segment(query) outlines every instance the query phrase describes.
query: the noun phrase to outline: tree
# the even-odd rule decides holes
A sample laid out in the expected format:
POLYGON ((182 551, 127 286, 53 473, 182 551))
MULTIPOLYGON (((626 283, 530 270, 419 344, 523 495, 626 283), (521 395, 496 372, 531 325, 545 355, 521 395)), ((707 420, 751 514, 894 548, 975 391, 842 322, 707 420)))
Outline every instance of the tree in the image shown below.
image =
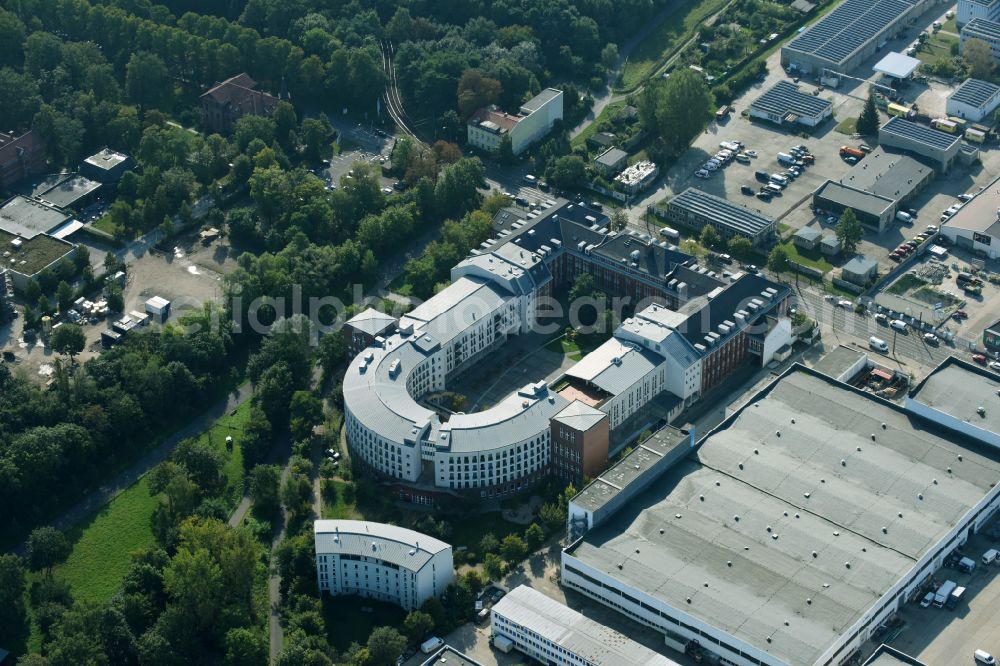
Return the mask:
POLYGON ((584 297, 592 297, 596 291, 594 279, 593 275, 589 273, 581 273, 574 282, 570 290, 568 295, 571 302, 584 297))
POLYGON ((543 543, 545 538, 545 534, 541 527, 536 523, 533 522, 525 531, 525 540, 528 546, 529 550, 533 551, 538 549, 543 543))
POLYGON ((63 562, 70 554, 72 547, 65 535, 60 531, 50 526, 35 528, 29 535, 26 545, 27 558, 32 571, 45 571, 47 577, 51 577, 51 571, 53 567, 63 562))
POLYGON ((966 41, 962 46, 962 56, 968 66, 970 77, 989 81, 993 78, 996 68, 990 47, 984 40, 974 38, 966 41))
POLYGON ((497 553, 489 552, 484 557, 483 564, 486 575, 492 580, 498 581, 504 576, 505 564, 497 553))
POLYGON ((666 79, 657 79, 648 83, 639 99, 638 107, 643 124, 657 136, 653 148, 661 160, 670 161, 686 149, 694 137, 701 133, 708 119, 713 99, 703 76, 687 68, 681 68, 666 79))
POLYGON ((274 465, 257 465, 250 470, 248 477, 248 485, 249 495, 253 501, 255 513, 263 518, 273 516, 279 505, 280 470, 274 465))
POLYGON ((404 630, 411 641, 419 641, 434 629, 435 624, 431 614, 418 610, 409 612, 404 621, 404 630))
POLYGON ((311 437, 314 427, 323 422, 323 405, 321 400, 309 391, 296 391, 292 396, 290 406, 290 429, 295 440, 303 440, 311 437))
POLYGON ((768 268, 774 273, 779 274, 789 270, 788 250, 784 247, 779 245, 772 249, 768 257, 768 268))
POLYGON ((496 103, 501 96, 502 88, 500 81, 484 76, 479 69, 467 69, 460 78, 458 85, 458 107, 463 117, 467 118, 478 109, 496 103))
POLYGON ((546 180, 555 187, 568 190, 577 190, 582 188, 586 181, 586 166, 582 157, 574 155, 567 155, 553 160, 546 169, 545 174, 546 180))
POLYGON ((405 637, 392 627, 384 626, 375 628, 369 636, 367 646, 370 666, 391 666, 395 664, 397 659, 404 651, 407 643, 405 637))
POLYGON ((57 302, 60 313, 65 313, 72 307, 74 293, 72 287, 65 281, 60 281, 57 287, 57 302))
POLYGON ((210 443, 199 439, 189 438, 180 442, 171 457, 174 462, 184 467, 188 476, 199 488, 203 494, 212 495, 219 491, 225 484, 225 477, 223 473, 224 460, 222 454, 210 443))
POLYGON ((82 328, 77 324, 64 323, 53 331, 50 341, 52 347, 57 353, 68 355, 72 363, 75 355, 83 351, 86 344, 86 337, 82 328))
POLYGON ((874 92, 870 92, 862 111, 857 122, 857 131, 861 134, 867 136, 873 135, 878 132, 880 121, 879 115, 874 95, 874 92))
POLYGON ((858 244, 863 236, 863 229, 852 208, 847 208, 841 216, 840 221, 836 229, 836 236, 841 242, 843 250, 848 253, 852 253, 856 251, 858 244))
POLYGON ((226 650, 225 662, 226 666, 266 666, 268 659, 268 643, 262 633, 245 627, 239 627, 228 630, 225 638, 226 650))
POLYGON ((603 48, 600 55, 600 61, 602 66, 607 70, 611 70, 614 66, 619 56, 619 49, 615 43, 608 43, 603 48))
POLYGON ((263 461, 272 441, 272 426, 260 405, 252 405, 247 423, 244 428, 243 437, 240 445, 245 469, 249 469, 255 465, 263 461))
POLYGON ((496 552, 499 547, 500 543, 496 536, 491 532, 487 532, 481 539, 479 547, 482 554, 496 552))
POLYGON ((510 564, 514 564, 524 558, 528 550, 528 546, 521 537, 515 534, 509 534, 502 540, 500 548, 500 553, 505 560, 510 564))
POLYGON ((0 554, 0 637, 12 640, 16 637, 7 633, 18 630, 24 625, 25 617, 24 593, 26 587, 24 565, 21 558, 13 554, 0 554))
POLYGON ((135 102, 141 106, 156 106, 167 97, 172 85, 170 73, 164 61, 158 56, 152 53, 144 51, 139 51, 132 54, 126 66, 126 74, 125 89, 128 96, 135 102))
POLYGON ((735 236, 728 240, 728 247, 731 253, 738 255, 744 255, 750 253, 752 250, 752 242, 744 236, 735 236))
POLYGON ((706 224, 702 229, 700 236, 700 243, 707 248, 713 249, 718 245, 721 239, 716 229, 711 224, 706 224))

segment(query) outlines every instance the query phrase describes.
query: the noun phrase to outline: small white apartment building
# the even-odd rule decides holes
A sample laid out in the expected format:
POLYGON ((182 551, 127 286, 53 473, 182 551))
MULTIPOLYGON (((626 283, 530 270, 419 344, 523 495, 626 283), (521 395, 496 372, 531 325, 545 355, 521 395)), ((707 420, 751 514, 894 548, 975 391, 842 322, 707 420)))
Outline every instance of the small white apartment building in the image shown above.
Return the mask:
POLYGON ((427 599, 439 597, 454 579, 452 546, 428 535, 397 526, 366 521, 344 520, 316 520, 314 525, 317 577, 320 591, 332 595, 356 595, 396 604, 407 610, 418 609, 427 599))

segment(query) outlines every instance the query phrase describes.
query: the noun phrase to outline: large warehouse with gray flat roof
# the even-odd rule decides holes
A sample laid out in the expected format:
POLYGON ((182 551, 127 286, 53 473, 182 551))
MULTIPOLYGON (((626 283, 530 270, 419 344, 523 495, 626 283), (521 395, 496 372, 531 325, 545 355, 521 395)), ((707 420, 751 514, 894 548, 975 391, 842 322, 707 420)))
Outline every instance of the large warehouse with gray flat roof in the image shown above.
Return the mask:
POLYGON ((839 665, 853 656, 874 630, 923 591, 923 586, 972 532, 984 527, 1000 508, 1000 454, 911 414, 899 406, 796 364, 713 430, 690 456, 671 469, 620 512, 563 550, 562 583, 667 634, 681 635, 738 666, 778 666, 839 665))
POLYGON ((781 65, 808 73, 819 74, 825 69, 846 73, 860 66, 864 60, 874 55, 884 42, 905 30, 907 18, 923 11, 929 0, 845 0, 836 8, 786 45, 781 48, 781 65))
POLYGON ((912 412, 962 434, 976 439, 987 445, 1000 448, 1000 377, 995 373, 950 356, 912 389, 906 400, 906 408, 912 412))

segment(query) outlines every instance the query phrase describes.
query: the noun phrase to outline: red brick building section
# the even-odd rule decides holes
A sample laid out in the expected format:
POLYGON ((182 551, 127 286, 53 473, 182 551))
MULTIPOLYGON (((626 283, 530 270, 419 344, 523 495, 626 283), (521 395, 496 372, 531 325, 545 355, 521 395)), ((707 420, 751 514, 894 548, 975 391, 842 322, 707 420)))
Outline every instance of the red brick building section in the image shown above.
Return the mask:
POLYGON ((204 115, 204 124, 209 131, 227 135, 231 131, 236 120, 245 115, 270 116, 274 111, 280 99, 267 93, 256 90, 258 83, 245 73, 241 73, 216 85, 201 96, 201 102, 204 115))
POLYGON ((607 465, 610 435, 610 420, 607 414, 577 399, 551 419, 551 444, 552 448, 550 462, 552 474, 567 481, 579 481, 585 477, 594 478, 604 471, 607 465))
POLYGON ((44 143, 39 135, 32 130, 18 137, 0 132, 0 191, 6 189, 19 180, 44 172, 46 165, 46 152, 44 143))

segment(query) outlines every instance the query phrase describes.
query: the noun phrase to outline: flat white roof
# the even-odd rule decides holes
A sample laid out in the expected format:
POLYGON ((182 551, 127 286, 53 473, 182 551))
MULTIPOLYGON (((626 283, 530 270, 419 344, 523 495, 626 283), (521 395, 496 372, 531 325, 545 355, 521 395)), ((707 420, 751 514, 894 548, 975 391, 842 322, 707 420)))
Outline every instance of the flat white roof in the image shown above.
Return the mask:
POLYGON ((527 586, 520 585, 505 596, 492 609, 493 614, 530 629, 549 641, 580 657, 592 666, 678 666, 676 662, 599 623, 527 586))
POLYGON ((891 52, 884 57, 873 67, 873 71, 895 78, 904 79, 908 77, 920 66, 921 62, 919 59, 897 52, 891 52))

